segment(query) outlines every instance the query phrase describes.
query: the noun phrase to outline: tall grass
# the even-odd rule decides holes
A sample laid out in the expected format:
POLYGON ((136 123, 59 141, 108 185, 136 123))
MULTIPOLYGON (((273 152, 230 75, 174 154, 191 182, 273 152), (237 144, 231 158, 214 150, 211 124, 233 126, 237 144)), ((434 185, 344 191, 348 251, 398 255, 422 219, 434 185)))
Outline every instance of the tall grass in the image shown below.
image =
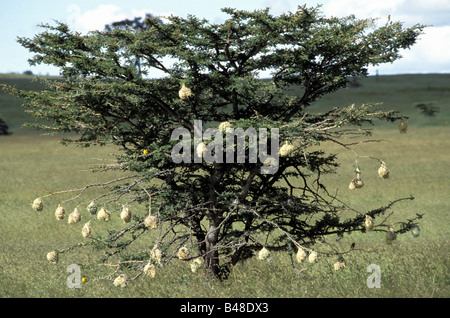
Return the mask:
MULTIPOLYGON (((0 297, 140 297, 153 298, 188 297, 192 298, 215 297, 262 297, 279 298, 302 297, 450 297, 449 260, 449 184, 448 179, 450 146, 449 107, 449 76, 433 75, 370 78, 361 82, 362 86, 335 94, 316 106, 320 110, 329 102, 338 106, 360 101, 388 101, 387 107, 396 106, 411 117, 409 131, 406 135, 399 134, 394 124, 375 126, 373 137, 390 141, 364 144, 354 148, 361 155, 368 155, 383 159, 391 172, 391 179, 383 180, 377 176, 378 163, 372 160, 359 159, 365 186, 355 191, 348 190, 348 183, 353 177, 354 154, 333 145, 320 145, 325 151, 337 153, 341 164, 336 174, 323 176, 323 181, 347 203, 359 211, 367 211, 400 197, 414 196, 416 200, 401 202, 393 208, 399 218, 413 218, 417 212, 425 215, 420 223, 421 235, 414 239, 409 233, 400 236, 392 245, 385 244, 383 233, 356 233, 337 241, 332 237, 327 241, 345 248, 356 242, 356 251, 345 255, 346 267, 338 272, 333 269, 334 257, 321 256, 316 264, 294 263, 302 272, 302 276, 291 267, 291 260, 287 253, 273 253, 268 261, 258 261, 256 257, 236 266, 226 282, 209 281, 201 272, 192 273, 187 262, 175 261, 158 271, 154 279, 141 277, 125 288, 114 288, 109 280, 96 280, 98 270, 105 276, 114 272, 115 268, 106 266, 82 267, 82 275, 88 278, 81 288, 68 288, 66 282, 69 275, 66 270, 68 265, 88 263, 98 252, 91 248, 62 254, 57 265, 49 263, 44 256, 53 249, 62 249, 82 240, 80 232, 84 222, 71 225, 55 219, 53 211, 64 196, 53 196, 46 199, 44 211, 37 213, 30 208, 33 199, 50 191, 66 190, 113 178, 115 173, 91 173, 85 169, 100 158, 107 159, 114 149, 110 147, 81 149, 59 145, 57 137, 40 135, 35 132, 18 128, 27 115, 4 117, 19 111, 7 96, 0 95, 0 116, 13 125, 13 135, 0 137, 0 297), (434 118, 421 116, 412 103, 433 99, 440 108, 438 116, 434 118), (381 272, 381 288, 368 288, 367 283, 369 264, 379 265, 381 272)), ((113 226, 121 226, 118 217, 110 221, 113 226)), ((88 218, 87 212, 82 211, 83 217, 88 218)), ((69 205, 67 213, 74 207, 69 205)))

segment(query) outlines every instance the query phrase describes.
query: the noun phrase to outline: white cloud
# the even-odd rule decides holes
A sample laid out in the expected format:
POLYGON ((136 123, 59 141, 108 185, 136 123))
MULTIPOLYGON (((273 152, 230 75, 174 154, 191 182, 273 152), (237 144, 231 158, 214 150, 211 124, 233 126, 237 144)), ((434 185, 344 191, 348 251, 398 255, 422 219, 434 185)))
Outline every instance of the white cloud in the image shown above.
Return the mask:
POLYGON ((404 0, 388 0, 366 1, 363 2, 359 0, 331 0, 322 7, 326 16, 335 16, 340 17, 347 16, 353 14, 358 18, 369 18, 386 17, 394 11, 404 0))
POLYGON ((389 14, 392 21, 399 21, 403 22, 407 25, 412 25, 417 23, 437 26, 450 25, 450 1, 446 0, 381 0, 373 1, 349 0, 329 0, 323 7, 325 15, 332 15, 340 17, 354 14, 358 18, 380 18, 383 22, 389 14))
POLYGON ((292 4, 292 2, 288 0, 266 0, 265 5, 265 7, 270 7, 270 14, 275 15, 281 15, 281 14, 289 12, 289 11, 294 12, 296 11, 298 5, 296 4, 292 4))
POLYGON ((113 5, 101 5, 95 9, 85 12, 81 12, 80 6, 75 4, 68 5, 67 12, 70 13, 67 22, 70 27, 77 31, 84 33, 95 30, 103 30, 106 24, 116 21, 122 20, 127 17, 121 13, 120 7, 113 5))
POLYGON ((73 29, 79 32, 84 33, 95 30, 104 30, 105 25, 126 19, 133 19, 136 17, 144 17, 148 12, 156 16, 160 16, 162 14, 157 14, 149 10, 135 10, 125 9, 113 4, 104 4, 100 5, 95 9, 82 12, 80 6, 76 4, 72 4, 67 7, 67 12, 70 14, 67 19, 67 24, 73 29))
POLYGON ((418 23, 423 24, 437 26, 450 25, 450 1, 446 0, 429 0, 425 1, 421 0, 413 0, 407 1, 403 0, 393 13, 399 17, 395 18, 408 24, 414 24, 418 23))
POLYGON ((374 68, 375 69, 379 69, 380 74, 411 73, 450 73, 450 60, 447 53, 450 51, 450 26, 443 26, 441 27, 430 27, 425 29, 425 33, 421 36, 414 46, 413 46, 408 50, 404 50, 401 52, 402 58, 396 61, 392 64, 384 64, 374 68))
POLYGON ((371 2, 356 0, 330 0, 323 7, 324 14, 327 16, 334 16, 341 17, 353 14, 358 18, 362 19, 367 18, 379 18, 378 25, 386 23, 389 14, 392 21, 399 21, 403 22, 405 27, 411 26, 418 23, 430 26, 424 29, 424 33, 410 49, 401 51, 402 58, 393 63, 385 64, 370 68, 370 73, 375 75, 375 70, 379 70, 379 74, 384 74, 442 72, 450 72, 450 60, 448 56, 450 49, 450 1, 446 0, 380 0, 371 2))

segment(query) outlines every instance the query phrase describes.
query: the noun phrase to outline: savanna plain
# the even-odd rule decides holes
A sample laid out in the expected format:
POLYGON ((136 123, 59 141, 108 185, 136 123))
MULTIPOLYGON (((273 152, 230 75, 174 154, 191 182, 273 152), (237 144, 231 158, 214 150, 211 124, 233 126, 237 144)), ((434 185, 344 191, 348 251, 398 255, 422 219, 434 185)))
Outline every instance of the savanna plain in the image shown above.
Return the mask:
MULTIPOLYGON (((317 263, 296 264, 303 275, 292 269, 289 254, 273 252, 269 260, 260 261, 255 257, 235 267, 228 280, 221 282, 208 280, 201 271, 193 273, 186 262, 174 260, 167 266, 157 271, 155 278, 141 277, 125 288, 114 288, 111 280, 99 280, 98 268, 81 267, 81 274, 87 278, 78 289, 67 287, 67 265, 89 263, 98 252, 93 249, 82 249, 62 254, 56 266, 45 259, 47 252, 57 249, 64 249, 82 241, 81 230, 84 223, 67 224, 67 218, 59 222, 54 216, 55 209, 62 197, 56 195, 46 199, 44 211, 36 212, 30 207, 34 199, 52 192, 77 188, 118 177, 117 173, 92 173, 89 168, 101 162, 107 162, 117 150, 110 146, 85 148, 60 145, 61 136, 44 135, 39 131, 21 126, 25 121, 34 121, 21 106, 22 101, 11 96, 0 90, 0 117, 8 124, 11 134, 0 137, 0 298, 70 298, 74 297, 91 298, 131 297, 166 298, 204 298, 252 297, 285 298, 316 297, 371 297, 382 298, 389 297, 446 298, 450 296, 450 202, 450 74, 419 74, 415 75, 373 76, 359 80, 350 87, 323 98, 310 107, 311 112, 324 111, 332 107, 381 101, 380 108, 397 110, 409 117, 407 134, 400 134, 396 123, 381 122, 369 127, 374 134, 368 138, 383 140, 353 146, 354 150, 361 156, 359 161, 365 183, 363 188, 351 191, 347 186, 354 175, 354 153, 332 144, 323 144, 319 147, 329 153, 336 153, 340 164, 335 174, 322 176, 322 182, 346 204, 363 213, 385 205, 396 199, 413 196, 414 200, 399 201, 386 215, 393 211, 392 222, 415 218, 417 213, 424 215, 419 221, 420 235, 414 238, 410 232, 399 236, 391 245, 386 244, 383 232, 354 233, 339 239, 330 236, 326 241, 346 251, 354 241, 355 250, 345 254, 346 267, 336 272, 333 267, 335 257, 320 256, 317 263), (380 288, 368 288, 367 278, 372 274, 366 270, 370 264, 378 264, 380 271, 380 288), (378 157, 387 163, 391 174, 389 179, 383 180, 376 175, 379 163, 362 156, 378 157), (420 103, 439 111, 432 116, 426 114, 419 107, 420 103)), ((1 84, 12 84, 21 89, 39 88, 32 76, 4 74, 0 76, 1 84)), ((106 276, 114 272, 114 268, 99 265, 101 273, 106 276)), ((121 220, 117 217, 111 220, 109 226, 120 228, 121 220)), ((81 209, 82 216, 88 218, 86 210, 81 209)), ((69 203, 65 213, 70 213, 72 208, 69 203)), ((96 189, 91 189, 90 195, 95 194, 96 189)), ((144 239, 141 247, 147 248, 144 239)))

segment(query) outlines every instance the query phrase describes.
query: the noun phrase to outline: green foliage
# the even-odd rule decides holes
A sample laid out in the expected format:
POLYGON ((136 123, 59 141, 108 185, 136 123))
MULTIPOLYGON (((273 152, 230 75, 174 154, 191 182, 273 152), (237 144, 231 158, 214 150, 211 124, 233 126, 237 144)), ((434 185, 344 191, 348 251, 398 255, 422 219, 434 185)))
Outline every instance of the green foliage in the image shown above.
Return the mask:
POLYGON ((8 135, 9 133, 8 129, 9 129, 8 125, 6 123, 3 119, 0 118, 0 135, 8 135))
MULTIPOLYGON (((31 39, 20 38, 19 43, 36 54, 30 61, 31 65, 43 63, 60 67, 64 81, 42 80, 47 89, 40 91, 22 91, 9 86, 6 90, 26 100, 25 105, 34 116, 51 120, 51 125, 35 124, 38 128, 59 132, 75 132, 77 137, 63 141, 83 146, 112 144, 122 148, 114 163, 101 167, 129 172, 129 176, 106 183, 87 186, 104 188, 106 192, 93 199, 104 204, 119 205, 148 202, 149 213, 158 216, 159 234, 155 244, 164 246, 165 264, 170 261, 181 246, 188 244, 194 251, 187 260, 202 256, 208 271, 221 278, 226 277, 231 267, 251 256, 253 251, 265 246, 275 250, 286 250, 291 243, 311 248, 328 235, 365 231, 362 225, 363 215, 368 214, 374 218, 384 214, 398 199, 376 210, 359 212, 348 219, 342 219, 341 213, 348 208, 334 195, 330 194, 321 179, 323 175, 334 172, 338 163, 335 155, 310 149, 324 142, 333 142, 358 155, 343 139, 348 136, 364 135, 368 132, 352 128, 380 119, 392 121, 404 118, 394 111, 376 110, 377 105, 369 103, 339 107, 319 113, 310 113, 308 107, 320 98, 350 85, 354 78, 367 76, 367 66, 394 61, 399 58, 399 49, 412 47, 423 28, 420 24, 406 29, 399 22, 389 22, 376 29, 371 20, 359 20, 352 16, 340 19, 323 17, 318 8, 299 7, 295 13, 272 16, 268 10, 249 12, 227 8, 222 10, 230 16, 224 23, 215 25, 190 15, 186 18, 171 16, 168 23, 162 24, 158 18, 146 18, 146 28, 132 29, 115 28, 83 35, 72 31, 63 23, 41 26, 46 30, 31 39), (271 176, 259 173, 262 162, 233 164, 219 163, 174 163, 171 157, 173 129, 183 127, 194 135, 193 120, 202 120, 204 124, 215 128, 221 122, 228 121, 235 127, 280 128, 280 145, 288 141, 294 144, 294 155, 279 158, 279 170, 271 176), (155 69, 166 74, 162 79, 152 79, 155 69), (257 77, 262 71, 271 73, 270 79, 261 80, 257 77), (179 92, 183 84, 191 91, 183 98, 179 92), (294 95, 286 92, 294 85, 300 89, 294 95), (291 180, 301 180, 301 186, 294 186, 291 180), (138 59, 141 65, 138 71, 134 65, 138 59)), ((109 232, 108 247, 122 251, 151 229, 142 226, 143 217, 119 233, 133 234, 130 239, 119 244, 117 232, 109 232)), ((387 226, 385 217, 380 226, 387 226)), ((84 192, 85 188, 72 191, 84 192)))
POLYGON ((434 106, 434 103, 432 102, 428 102, 430 103, 418 103, 415 108, 419 108, 424 115, 432 117, 435 116, 435 113, 439 112, 439 107, 434 106))

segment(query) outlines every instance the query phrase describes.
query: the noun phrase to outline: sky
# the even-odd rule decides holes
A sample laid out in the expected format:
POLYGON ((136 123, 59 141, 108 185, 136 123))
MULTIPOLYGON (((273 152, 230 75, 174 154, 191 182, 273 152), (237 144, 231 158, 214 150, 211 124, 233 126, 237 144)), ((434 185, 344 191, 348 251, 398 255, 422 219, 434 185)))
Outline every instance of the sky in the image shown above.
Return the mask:
POLYGON ((450 0, 379 0, 375 1, 359 0, 230 0, 223 1, 213 0, 202 1, 198 0, 75 0, 18 0, 14 1, 0 0, 2 4, 0 14, 0 73, 22 73, 28 70, 41 75, 59 75, 59 69, 46 65, 30 66, 27 60, 33 56, 17 42, 17 37, 31 38, 36 34, 43 31, 38 24, 54 24, 55 20, 68 24, 72 30, 84 33, 93 30, 103 30, 105 25, 115 21, 130 19, 150 13, 156 16, 165 16, 174 15, 185 17, 189 14, 206 19, 213 23, 223 22, 228 16, 219 9, 226 7, 253 11, 270 7, 270 12, 275 15, 296 11, 298 5, 316 6, 320 3, 323 15, 341 17, 353 14, 358 18, 378 18, 379 25, 383 25, 389 16, 392 21, 402 21, 406 27, 419 23, 428 26, 415 45, 401 52, 403 58, 392 63, 383 64, 369 68, 370 75, 378 74, 385 75, 416 73, 450 73, 450 0))

